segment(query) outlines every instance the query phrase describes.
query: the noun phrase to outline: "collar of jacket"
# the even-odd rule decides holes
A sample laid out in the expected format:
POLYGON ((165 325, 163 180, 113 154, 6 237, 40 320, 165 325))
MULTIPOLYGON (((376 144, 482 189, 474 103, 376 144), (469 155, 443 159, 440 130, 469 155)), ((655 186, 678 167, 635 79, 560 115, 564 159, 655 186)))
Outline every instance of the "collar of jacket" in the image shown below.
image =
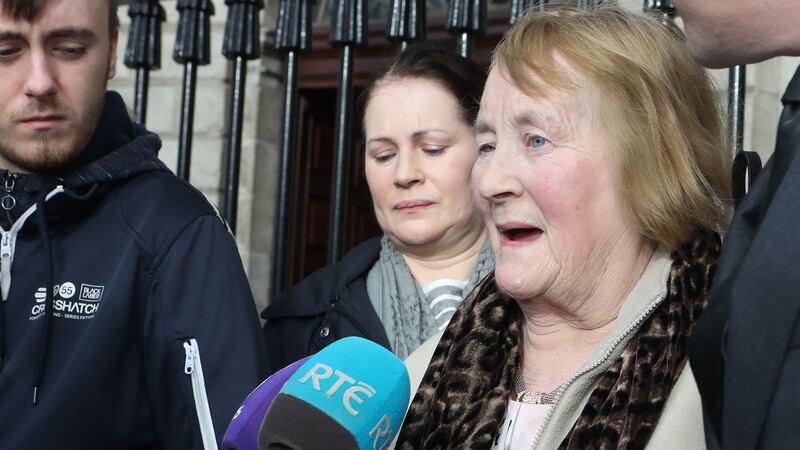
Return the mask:
POLYGON ((69 188, 78 188, 96 184, 102 184, 126 179, 139 174, 152 171, 171 172, 158 158, 158 153, 161 147, 161 140, 157 135, 147 130, 141 125, 131 120, 125 103, 119 94, 110 90, 106 94, 104 109, 95 132, 85 150, 77 160, 62 169, 59 176, 69 188))
POLYGON ((281 294, 262 312, 261 317, 268 320, 286 317, 298 317, 313 316, 325 313, 329 309, 334 298, 357 280, 365 277, 368 272, 378 259, 380 252, 380 237, 373 237, 352 249, 340 262, 323 268, 310 275, 288 290, 281 294))

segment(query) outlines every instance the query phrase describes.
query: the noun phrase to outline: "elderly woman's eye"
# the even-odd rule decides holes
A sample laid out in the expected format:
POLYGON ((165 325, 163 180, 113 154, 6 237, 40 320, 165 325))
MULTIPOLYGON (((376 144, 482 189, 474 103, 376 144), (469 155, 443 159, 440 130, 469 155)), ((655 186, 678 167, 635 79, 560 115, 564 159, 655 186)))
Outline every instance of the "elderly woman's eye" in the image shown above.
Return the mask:
POLYGON ((494 151, 495 150, 495 146, 491 144, 481 144, 478 149, 480 153, 490 153, 494 151))
POLYGON ((551 141, 539 135, 526 135, 525 140, 525 146, 535 148, 540 148, 544 146, 551 141))

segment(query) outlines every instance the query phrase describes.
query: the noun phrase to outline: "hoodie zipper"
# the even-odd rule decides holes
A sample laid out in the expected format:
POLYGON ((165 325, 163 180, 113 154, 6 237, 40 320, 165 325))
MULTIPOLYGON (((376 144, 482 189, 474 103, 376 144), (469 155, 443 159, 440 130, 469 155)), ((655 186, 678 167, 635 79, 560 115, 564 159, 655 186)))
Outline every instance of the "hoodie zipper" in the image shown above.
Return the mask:
POLYGON ((197 341, 192 338, 183 343, 185 354, 185 358, 184 373, 191 378, 192 388, 196 411, 200 427, 203 444, 205 450, 216 450, 218 449, 206 391, 199 349, 197 341))
MULTIPOLYGON (((0 235, 0 290, 3 302, 7 301, 9 295, 11 283, 11 269, 13 262, 15 250, 15 246, 18 234, 29 217, 38 209, 35 203, 23 213, 7 232, 0 226, 1 237, 0 235)), ((53 197, 65 191, 64 187, 60 185, 46 195, 45 201, 49 201, 53 197)), ((1 200, 5 209, 6 202, 6 198, 13 198, 9 194, 1 200)), ((8 178, 6 181, 6 187, 8 190, 8 178)))
POLYGON ((16 204, 16 200, 13 195, 13 191, 15 186, 16 178, 16 174, 6 170, 4 186, 6 193, 0 201, 0 205, 5 211, 9 212, 15 208, 16 204))
POLYGON ((610 357, 616 347, 629 335, 640 326, 643 321, 652 314, 653 311, 662 303, 665 297, 661 296, 650 304, 644 312, 620 335, 607 347, 601 358, 574 374, 555 390, 555 402, 546 415, 535 436, 529 449, 534 450, 557 405, 560 398, 572 383, 577 380, 581 376, 598 367, 610 357))

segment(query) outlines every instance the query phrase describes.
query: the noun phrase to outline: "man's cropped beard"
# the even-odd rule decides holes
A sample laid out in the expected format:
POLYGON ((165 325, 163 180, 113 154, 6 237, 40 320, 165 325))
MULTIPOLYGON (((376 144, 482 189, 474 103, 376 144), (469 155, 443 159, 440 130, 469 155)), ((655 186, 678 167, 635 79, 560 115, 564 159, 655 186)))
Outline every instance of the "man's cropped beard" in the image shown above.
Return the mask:
POLYGON ((61 106, 54 100, 46 105, 41 102, 35 107, 30 108, 12 118, 10 122, 37 114, 56 114, 65 118, 63 123, 57 131, 46 131, 34 133, 33 140, 29 137, 19 144, 21 148, 13 148, 12 144, 0 137, 0 154, 9 163, 22 171, 37 174, 44 174, 57 172, 80 157, 94 134, 99 123, 105 101, 105 84, 102 92, 92 104, 86 106, 86 114, 82 120, 71 111, 61 106))
POLYGON ((56 171, 78 157, 81 152, 73 143, 71 139, 67 138, 67 142, 62 141, 60 148, 58 142, 52 142, 50 132, 37 133, 30 144, 19 150, 9 148, 0 140, 0 153, 9 163, 25 172, 36 173, 47 173, 56 171))

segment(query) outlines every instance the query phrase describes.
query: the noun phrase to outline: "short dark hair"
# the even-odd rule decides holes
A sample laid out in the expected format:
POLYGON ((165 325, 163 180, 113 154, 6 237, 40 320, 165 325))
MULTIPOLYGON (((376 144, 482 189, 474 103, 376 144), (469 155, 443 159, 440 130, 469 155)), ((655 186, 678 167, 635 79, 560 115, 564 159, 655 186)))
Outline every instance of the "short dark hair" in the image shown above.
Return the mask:
MULTIPOLYGON (((30 22, 38 17, 44 4, 48 0, 0 0, 0 14, 8 15, 14 20, 18 21, 22 20, 30 22)), ((109 4, 109 31, 112 34, 119 29, 118 6, 118 0, 108 0, 109 4)))
POLYGON ((393 55, 384 68, 377 72, 373 80, 361 94, 359 100, 360 109, 363 114, 369 101, 375 90, 385 82, 406 78, 415 78, 429 80, 437 83, 447 90, 458 102, 462 108, 462 117, 470 127, 475 122, 480 104, 480 100, 487 76, 485 71, 472 61, 462 57, 452 50, 443 47, 434 43, 416 43, 393 55))

